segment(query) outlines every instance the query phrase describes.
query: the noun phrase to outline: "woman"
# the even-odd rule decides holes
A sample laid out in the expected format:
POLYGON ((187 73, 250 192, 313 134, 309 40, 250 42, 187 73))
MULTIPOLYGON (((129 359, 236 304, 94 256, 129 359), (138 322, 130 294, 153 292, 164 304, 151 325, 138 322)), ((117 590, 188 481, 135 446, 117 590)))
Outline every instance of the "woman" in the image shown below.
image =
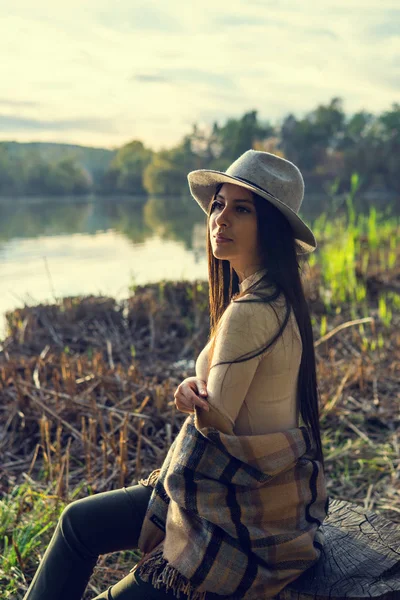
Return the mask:
POLYGON ((207 235, 209 266, 211 332, 209 341, 196 361, 196 376, 184 380, 175 391, 176 408, 189 414, 161 467, 138 485, 76 501, 66 508, 25 600, 80 600, 99 554, 138 547, 144 552, 144 557, 128 576, 98 597, 110 600, 180 598, 192 600, 210 600, 220 598, 244 598, 250 600, 272 597, 317 560, 324 540, 319 526, 328 512, 318 414, 318 399, 312 329, 299 273, 296 254, 313 251, 317 245, 313 234, 298 215, 304 192, 303 176, 293 163, 269 153, 248 150, 225 171, 199 170, 188 174, 190 192, 208 216, 207 235))

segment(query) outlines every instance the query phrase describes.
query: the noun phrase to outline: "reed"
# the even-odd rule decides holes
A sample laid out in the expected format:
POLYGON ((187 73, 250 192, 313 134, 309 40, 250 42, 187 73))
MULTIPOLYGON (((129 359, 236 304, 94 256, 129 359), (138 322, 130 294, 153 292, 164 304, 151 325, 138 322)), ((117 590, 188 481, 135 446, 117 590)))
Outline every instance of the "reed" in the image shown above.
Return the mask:
MULTIPOLYGON (((395 270, 400 258, 400 219, 391 215, 388 210, 379 212, 375 207, 371 207, 368 215, 357 215, 353 205, 360 183, 358 176, 354 174, 350 191, 345 198, 345 211, 330 220, 326 214, 322 215, 315 220, 312 226, 319 241, 319 247, 309 261, 309 266, 321 273, 319 294, 328 312, 341 312, 344 304, 348 307, 353 318, 368 315, 370 302, 367 297, 367 286, 378 281, 383 282, 386 273, 395 270)), ((384 290, 378 292, 378 314, 385 326, 390 327, 392 311, 396 309, 397 299, 400 295, 396 292, 391 296, 384 290)))

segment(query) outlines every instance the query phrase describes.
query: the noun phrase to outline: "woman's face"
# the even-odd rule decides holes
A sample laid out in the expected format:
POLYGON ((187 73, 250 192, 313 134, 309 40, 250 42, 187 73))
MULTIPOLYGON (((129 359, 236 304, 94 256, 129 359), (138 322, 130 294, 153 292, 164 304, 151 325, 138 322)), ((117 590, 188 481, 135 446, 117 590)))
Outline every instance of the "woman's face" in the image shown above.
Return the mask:
POLYGON ((216 258, 228 260, 239 276, 246 276, 246 271, 259 264, 257 237, 257 217, 252 192, 245 188, 234 184, 224 183, 214 200, 209 218, 209 232, 213 254, 216 258), (218 234, 224 237, 219 238, 218 234))

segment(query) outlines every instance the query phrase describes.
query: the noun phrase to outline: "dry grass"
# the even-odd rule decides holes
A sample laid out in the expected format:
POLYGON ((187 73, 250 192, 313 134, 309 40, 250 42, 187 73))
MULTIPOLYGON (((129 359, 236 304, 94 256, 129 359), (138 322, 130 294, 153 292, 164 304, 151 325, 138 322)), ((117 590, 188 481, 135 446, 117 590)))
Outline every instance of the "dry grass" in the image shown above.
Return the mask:
MULTIPOLYGON (((185 416, 176 412, 173 402, 173 391, 182 379, 193 373, 193 359, 205 343, 208 331, 207 286, 204 282, 182 283, 140 287, 130 300, 120 305, 108 298, 65 299, 59 305, 24 308, 8 315, 10 333, 0 354, 1 492, 3 496, 1 519, 5 542, 0 580, 6 582, 7 597, 21 598, 62 507, 74 498, 130 484, 161 464, 185 416), (30 525, 39 513, 40 535, 30 525)), ((400 317, 395 305, 387 304, 391 311, 390 322, 383 318, 376 290, 378 280, 368 297, 368 315, 354 315, 354 307, 341 305, 340 310, 326 310, 321 299, 318 265, 307 271, 307 286, 314 329, 318 376, 321 395, 321 418, 329 491, 332 498, 345 499, 379 512, 393 521, 400 522, 399 465, 399 443, 400 317)), ((101 558, 87 594, 89 598, 123 575, 137 557, 131 552, 101 558)), ((392 289, 398 290, 398 273, 394 268, 388 282, 392 289)))

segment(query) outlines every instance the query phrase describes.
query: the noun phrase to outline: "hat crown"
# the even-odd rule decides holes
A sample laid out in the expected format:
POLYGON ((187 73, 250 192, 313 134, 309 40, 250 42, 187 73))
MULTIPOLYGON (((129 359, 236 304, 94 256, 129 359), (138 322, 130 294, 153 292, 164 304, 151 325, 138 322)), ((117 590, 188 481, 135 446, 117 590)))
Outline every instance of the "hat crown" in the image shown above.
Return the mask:
POLYGON ((296 165, 286 159, 270 153, 251 149, 245 152, 228 167, 225 172, 209 169, 199 169, 188 174, 188 180, 191 193, 206 214, 210 216, 210 204, 215 195, 218 185, 227 183, 244 187, 257 194, 276 207, 290 223, 296 243, 296 252, 300 254, 314 251, 317 246, 314 234, 298 214, 304 197, 304 182, 302 174, 296 165))
POLYGON ((304 196, 304 181, 300 170, 291 162, 286 159, 280 157, 266 152, 253 150, 249 150, 244 153, 227 168, 226 174, 243 180, 251 184, 272 195, 281 202, 285 204, 296 213, 299 212, 304 196))

